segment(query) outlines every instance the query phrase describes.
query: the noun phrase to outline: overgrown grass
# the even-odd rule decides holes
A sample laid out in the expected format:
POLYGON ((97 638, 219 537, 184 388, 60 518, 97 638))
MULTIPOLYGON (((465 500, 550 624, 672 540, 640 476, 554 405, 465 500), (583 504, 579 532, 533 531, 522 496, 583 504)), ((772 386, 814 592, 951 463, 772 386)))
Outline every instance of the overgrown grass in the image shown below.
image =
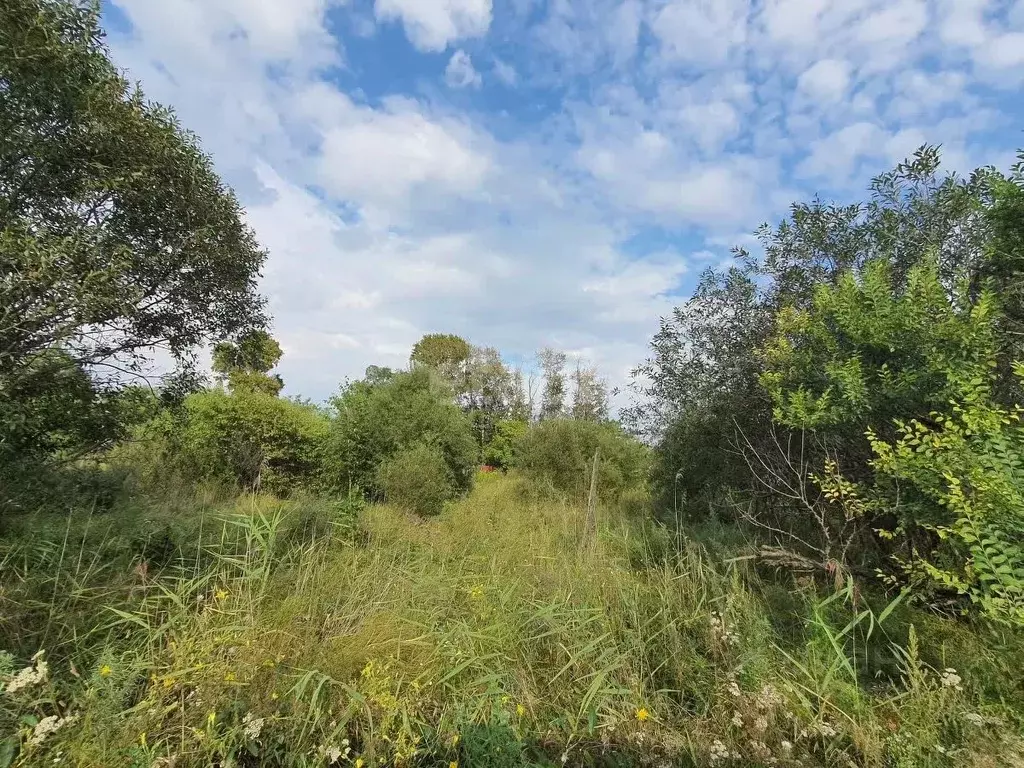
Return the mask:
POLYGON ((0 548, 0 646, 12 652, 0 665, 6 681, 28 666, 18 690, 0 692, 0 764, 110 766, 359 766, 704 765, 1000 766, 1024 764, 1019 742, 1024 646, 1012 635, 915 612, 904 604, 869 601, 849 587, 827 592, 810 583, 757 576, 744 559, 730 561, 617 509, 601 508, 597 541, 584 542, 582 509, 524 492, 515 478, 487 475, 469 497, 427 521, 390 508, 316 499, 194 497, 187 517, 179 504, 63 520, 59 526, 33 519, 0 548))

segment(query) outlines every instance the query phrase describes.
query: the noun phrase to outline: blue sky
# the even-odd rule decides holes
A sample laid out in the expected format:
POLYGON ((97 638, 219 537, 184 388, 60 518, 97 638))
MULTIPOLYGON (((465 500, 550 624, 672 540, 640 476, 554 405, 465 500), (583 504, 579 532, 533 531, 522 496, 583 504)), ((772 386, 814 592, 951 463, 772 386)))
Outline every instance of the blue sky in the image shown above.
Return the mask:
POLYGON ((923 142, 942 143, 947 167, 962 172, 987 163, 1006 170, 1024 141, 1024 0, 235 0, 106 0, 104 18, 115 59, 151 98, 174 107, 185 126, 197 133, 226 181, 235 188, 259 237, 270 253, 262 284, 286 355, 280 368, 288 393, 323 399, 370 364, 403 365, 414 340, 427 331, 452 331, 521 361, 548 344, 592 360, 617 385, 642 358, 659 318, 683 299, 703 268, 726 261, 731 245, 750 245, 750 232, 763 221, 778 221, 791 202, 817 195, 844 201, 862 198, 869 178, 899 161, 923 142))

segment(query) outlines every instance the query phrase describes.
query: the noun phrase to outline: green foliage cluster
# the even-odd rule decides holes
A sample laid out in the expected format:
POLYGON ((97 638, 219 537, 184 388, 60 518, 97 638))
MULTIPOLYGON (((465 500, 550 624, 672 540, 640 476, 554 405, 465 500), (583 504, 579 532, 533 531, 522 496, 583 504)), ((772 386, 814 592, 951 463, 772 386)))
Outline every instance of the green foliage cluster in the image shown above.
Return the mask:
POLYGON ((1012 373, 1024 354, 1018 330, 1024 220, 1024 176, 981 169, 966 180, 938 175, 938 152, 926 146, 910 161, 873 182, 873 199, 863 206, 795 206, 790 221, 761 232, 766 257, 759 261, 740 251, 738 266, 723 274, 708 273, 692 299, 665 322, 654 342, 655 357, 642 369, 654 383, 646 391, 657 408, 630 413, 634 424, 653 426, 660 436, 654 479, 663 503, 741 521, 774 562, 881 577, 884 583, 916 586, 916 599, 966 611, 972 603, 990 618, 1019 623, 1024 581, 1024 519, 1020 504, 1019 379, 1012 373))
POLYGON ((456 497, 459 491, 445 457, 437 446, 416 443, 383 460, 378 469, 377 484, 386 502, 421 515, 437 515, 442 511, 445 503, 456 497))
POLYGON ((314 489, 320 486, 329 424, 327 417, 314 407, 256 391, 226 392, 217 388, 189 395, 180 408, 162 413, 156 424, 146 427, 159 432, 161 439, 158 443, 165 451, 166 467, 187 479, 229 484, 247 490, 264 490, 271 493, 286 494, 300 488, 314 489))
POLYGON ((378 371, 363 380, 352 383, 331 401, 334 412, 327 444, 326 482, 331 486, 343 490, 354 487, 377 496, 387 492, 381 485, 380 463, 419 445, 427 446, 443 459, 446 479, 453 493, 463 493, 471 487, 477 460, 477 448, 468 418, 454 402, 450 390, 427 369, 419 368, 406 372, 378 371))
POLYGON ((107 55, 96 5, 62 0, 10 0, 0 5, 0 270, 0 460, 59 461, 103 447, 120 436, 116 418, 111 418, 118 376, 138 370, 154 345, 184 359, 200 343, 264 324, 263 299, 256 293, 256 280, 265 257, 246 224, 233 194, 225 188, 194 136, 181 129, 171 111, 149 101, 123 77, 107 55), (65 427, 51 428, 64 417, 65 427))
POLYGON ((538 485, 575 498, 585 498, 589 491, 595 454, 598 460, 597 491, 603 499, 616 500, 629 489, 644 486, 648 472, 649 450, 625 432, 620 425, 563 419, 543 420, 531 428, 518 440, 514 466, 525 476, 538 485))

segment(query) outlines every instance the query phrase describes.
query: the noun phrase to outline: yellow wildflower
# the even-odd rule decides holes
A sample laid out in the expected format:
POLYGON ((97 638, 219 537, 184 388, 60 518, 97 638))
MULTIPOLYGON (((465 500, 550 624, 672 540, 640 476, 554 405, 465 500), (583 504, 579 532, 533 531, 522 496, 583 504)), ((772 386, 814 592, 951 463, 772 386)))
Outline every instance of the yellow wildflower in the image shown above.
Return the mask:
POLYGON ((113 671, 110 665, 105 664, 100 667, 99 671, 100 677, 107 677, 112 674, 113 671))
POLYGON ((649 719, 650 715, 649 711, 643 707, 639 707, 635 712, 635 716, 638 721, 642 723, 649 719))
POLYGON ((526 709, 524 705, 520 703, 516 705, 516 713, 519 717, 523 717, 526 713, 526 709))
POLYGON ((460 736, 459 734, 455 734, 452 738, 452 747, 457 746, 460 740, 460 736))
POLYGON ((215 723, 216 719, 216 713, 212 710, 207 717, 207 722, 211 727, 215 723))
POLYGON ((220 588, 215 592, 215 596, 217 600, 222 600, 226 599, 229 595, 229 593, 226 589, 220 588))
POLYGON ((169 688, 173 687, 176 681, 174 677, 169 676, 164 678, 162 682, 164 688, 169 688))
POLYGON ((230 671, 225 674, 224 679, 227 682, 231 682, 235 681, 236 678, 234 673, 230 671))
POLYGON ((458 762, 456 761, 451 761, 449 764, 449 768, 458 768, 458 762))
POLYGON ((142 747, 147 747, 147 732, 141 732, 139 738, 139 742, 142 747))
POLYGON ((361 758, 357 758, 355 762, 355 768, 363 768, 364 764, 364 760, 361 758))
POLYGON ((270 695, 271 700, 275 700, 279 699, 279 694, 275 691, 276 692, 272 692, 271 697, 270 695))
POLYGON ((484 592, 483 587, 478 585, 472 587, 469 591, 470 596, 475 599, 482 597, 484 592))

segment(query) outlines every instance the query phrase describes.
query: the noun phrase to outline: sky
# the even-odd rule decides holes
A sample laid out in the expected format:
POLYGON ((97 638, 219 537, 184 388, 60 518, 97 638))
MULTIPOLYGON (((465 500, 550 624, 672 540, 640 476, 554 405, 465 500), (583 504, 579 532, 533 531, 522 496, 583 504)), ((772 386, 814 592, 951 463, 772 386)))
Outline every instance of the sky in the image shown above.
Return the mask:
POLYGON ((703 269, 727 262, 732 245, 752 246, 751 232, 762 222, 779 222, 792 202, 819 196, 845 202, 863 198, 869 180, 925 143, 942 144, 945 166, 961 173, 989 163, 1005 171, 1024 142, 1024 0, 113 0, 104 0, 103 19, 115 61, 152 99, 174 108, 184 126, 198 135, 225 181, 234 188, 268 257, 261 284, 282 346, 285 393, 323 400, 370 364, 404 366, 413 343, 426 332, 450 332, 498 349, 513 363, 527 362, 539 347, 553 346, 592 360, 615 386, 641 361, 660 318, 685 299, 703 269))

